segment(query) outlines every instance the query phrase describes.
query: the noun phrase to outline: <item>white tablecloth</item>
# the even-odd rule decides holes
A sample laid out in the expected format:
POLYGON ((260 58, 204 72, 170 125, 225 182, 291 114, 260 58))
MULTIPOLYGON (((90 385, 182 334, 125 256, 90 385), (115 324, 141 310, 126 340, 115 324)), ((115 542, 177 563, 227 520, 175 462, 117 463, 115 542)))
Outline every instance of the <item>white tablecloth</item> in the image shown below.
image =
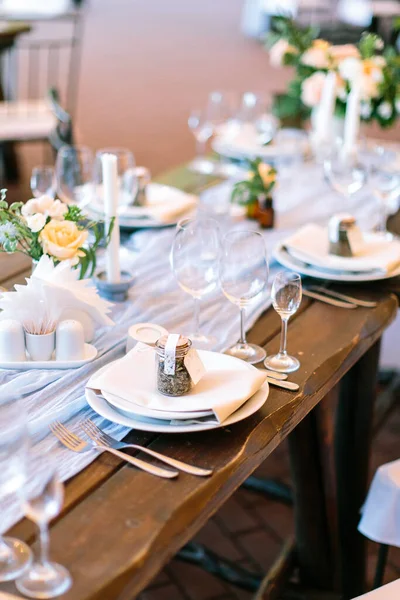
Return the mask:
MULTIPOLYGON (((122 267, 131 269, 136 279, 128 302, 115 306, 112 316, 116 323, 115 327, 98 329, 94 342, 100 353, 95 361, 79 369, 67 371, 49 370, 20 372, 0 370, 0 400, 20 398, 28 414, 34 442, 40 451, 51 452, 58 462, 61 479, 66 480, 81 470, 97 457, 96 450, 77 455, 63 448, 49 432, 48 425, 57 418, 71 426, 89 416, 110 433, 120 439, 128 432, 127 428, 104 422, 89 408, 85 400, 84 387, 90 375, 105 364, 122 356, 124 351, 127 331, 130 325, 139 322, 155 322, 174 332, 189 330, 193 312, 192 299, 179 288, 171 272, 169 264, 169 252, 174 234, 174 228, 159 230, 145 230, 135 233, 121 251, 122 267)), ((270 251, 281 237, 309 221, 325 222, 332 213, 345 210, 354 214, 365 228, 374 225, 376 218, 376 203, 367 189, 351 200, 343 199, 329 189, 322 176, 321 167, 305 164, 296 172, 285 178, 276 194, 277 225, 275 230, 265 232, 265 238, 270 251)), ((239 310, 218 291, 201 302, 201 319, 205 333, 212 333, 219 341, 216 351, 230 347, 239 337, 239 310)), ((212 211, 216 206, 219 211, 229 194, 231 183, 224 183, 203 193, 202 201, 206 211, 212 211)), ((7 499, 0 502, 1 530, 6 530, 23 515, 18 503, 7 499)), ((248 310, 246 325, 248 330, 270 303, 268 290, 248 310)), ((242 222, 234 225, 227 220, 222 220, 221 227, 258 228, 254 222, 242 222)), ((276 264, 271 264, 270 282, 280 267, 276 264)))
POLYGON ((400 596, 400 579, 379 588, 368 593, 353 599, 354 600, 399 600, 400 596))

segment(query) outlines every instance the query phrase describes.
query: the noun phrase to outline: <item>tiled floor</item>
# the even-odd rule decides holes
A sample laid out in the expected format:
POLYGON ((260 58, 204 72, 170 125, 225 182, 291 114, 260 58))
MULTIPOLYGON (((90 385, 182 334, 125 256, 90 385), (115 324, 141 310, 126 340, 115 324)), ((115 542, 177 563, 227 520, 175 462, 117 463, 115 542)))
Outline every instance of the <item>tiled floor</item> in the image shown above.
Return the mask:
MULTIPOLYGON (((221 555, 255 571, 266 570, 270 567, 286 536, 293 531, 293 516, 292 509, 240 488, 196 536, 196 540, 208 546, 221 555)), ((219 580, 199 568, 175 559, 169 563, 138 600, 250 600, 253 595, 219 580)), ((374 441, 371 476, 380 464, 399 458, 400 408, 398 406, 374 441)), ((256 474, 289 481, 290 477, 287 450, 286 445, 281 445, 262 466, 256 474)), ((385 579, 388 582, 400 577, 400 548, 391 548, 385 579)), ((368 579, 371 583, 376 563, 377 545, 371 542, 369 546, 368 579)))

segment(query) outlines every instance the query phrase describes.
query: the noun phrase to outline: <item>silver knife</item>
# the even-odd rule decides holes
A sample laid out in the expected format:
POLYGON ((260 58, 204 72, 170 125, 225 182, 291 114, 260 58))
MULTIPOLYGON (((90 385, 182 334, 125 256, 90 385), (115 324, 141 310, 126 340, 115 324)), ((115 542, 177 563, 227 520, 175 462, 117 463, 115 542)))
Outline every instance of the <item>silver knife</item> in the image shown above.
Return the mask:
POLYGON ((299 390, 299 385, 295 383, 287 381, 279 381, 270 377, 267 377, 267 382, 272 385, 278 387, 288 390, 292 391, 296 391, 299 390))
POLYGON ((347 301, 355 304, 359 306, 368 308, 372 308, 376 307, 378 303, 374 301, 368 301, 360 299, 350 296, 346 294, 340 293, 330 289, 331 288, 325 288, 321 286, 311 285, 307 289, 312 291, 319 292, 323 293, 338 299, 347 301))
POLYGON ((346 302, 334 299, 334 298, 311 291, 305 288, 303 288, 302 292, 304 296, 306 296, 333 306, 349 309, 353 309, 358 308, 356 304, 346 301, 346 302))
POLYGON ((259 369, 266 373, 267 376, 274 379, 279 380, 286 380, 288 376, 287 374, 273 371, 269 369, 259 369))

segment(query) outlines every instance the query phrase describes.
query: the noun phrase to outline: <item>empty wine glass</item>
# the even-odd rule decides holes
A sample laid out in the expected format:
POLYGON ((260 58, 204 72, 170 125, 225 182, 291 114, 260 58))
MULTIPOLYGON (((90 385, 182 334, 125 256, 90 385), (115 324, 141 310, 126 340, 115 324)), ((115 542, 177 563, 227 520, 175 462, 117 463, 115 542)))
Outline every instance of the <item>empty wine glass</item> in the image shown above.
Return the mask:
MULTIPOLYGON (((24 414, 18 401, 14 400, 10 402, 6 402, 0 405, 0 493, 1 497, 17 493, 24 484, 26 473, 26 464, 28 444, 28 438, 24 414)), ((16 578, 29 566, 32 560, 32 553, 28 546, 21 541, 14 538, 0 536, 0 581, 8 581, 16 578)))
POLYGON ((52 598, 62 594, 68 590, 73 582, 66 568, 49 560, 49 522, 59 514, 63 505, 64 493, 64 488, 57 475, 55 463, 49 460, 48 456, 37 455, 29 457, 29 475, 22 491, 22 501, 26 516, 39 526, 40 540, 39 559, 15 583, 20 592, 32 598, 52 598))
POLYGON ((188 120, 188 126, 196 141, 196 158, 192 163, 192 167, 200 172, 211 173, 213 168, 211 161, 207 161, 205 157, 207 143, 214 133, 214 125, 211 120, 207 109, 202 110, 196 109, 190 113, 188 120))
POLYGON ((367 181, 367 169, 362 163, 358 162, 357 158, 349 155, 344 152, 342 146, 337 151, 324 161, 324 171, 326 179, 330 185, 336 192, 345 197, 349 198, 361 190, 365 185, 367 181))
POLYGON ((182 289, 194 298, 194 331, 188 335, 196 347, 208 347, 216 343, 216 339, 212 336, 208 336, 200 332, 199 315, 200 299, 214 290, 218 283, 218 266, 220 251, 220 237, 218 224, 213 219, 207 218, 200 218, 196 219, 185 219, 178 224, 171 252, 171 267, 178 284, 182 289))
POLYGON ((392 201, 396 200, 400 194, 400 171, 382 165, 380 166, 372 166, 369 175, 369 182, 372 190, 379 203, 379 220, 377 228, 377 231, 386 236, 391 235, 387 230, 387 221, 392 201))
POLYGON ((94 183, 96 191, 96 198, 101 201, 101 207, 103 207, 103 181, 102 158, 103 154, 111 154, 117 156, 118 188, 118 202, 120 206, 128 206, 133 204, 138 190, 138 182, 134 156, 130 150, 125 148, 105 148, 97 151, 94 168, 94 183))
POLYGON ((46 195, 54 199, 56 191, 56 186, 55 171, 52 166, 37 166, 32 169, 32 172, 30 182, 31 190, 34 197, 37 198, 46 195))
POLYGON ((302 291, 301 276, 296 273, 284 271, 278 273, 274 280, 272 288, 272 296, 273 306, 276 312, 280 315, 282 322, 280 348, 279 353, 266 359, 264 363, 267 368, 275 371, 288 373, 297 370, 301 364, 298 359, 287 354, 287 330, 289 318, 298 310, 302 297, 302 291))
POLYGON ((56 167, 57 192, 60 199, 67 204, 76 204, 82 208, 91 201, 93 196, 93 187, 92 183, 93 173, 93 155, 91 150, 85 146, 66 146, 61 147, 57 154, 56 167))
POLYGON ((266 357, 266 351, 258 345, 247 343, 245 333, 245 309, 255 297, 259 295, 265 288, 268 280, 268 266, 266 245, 263 237, 259 232, 243 230, 226 233, 223 240, 219 274, 222 291, 229 300, 240 308, 240 341, 225 352, 250 363, 258 363, 266 357))

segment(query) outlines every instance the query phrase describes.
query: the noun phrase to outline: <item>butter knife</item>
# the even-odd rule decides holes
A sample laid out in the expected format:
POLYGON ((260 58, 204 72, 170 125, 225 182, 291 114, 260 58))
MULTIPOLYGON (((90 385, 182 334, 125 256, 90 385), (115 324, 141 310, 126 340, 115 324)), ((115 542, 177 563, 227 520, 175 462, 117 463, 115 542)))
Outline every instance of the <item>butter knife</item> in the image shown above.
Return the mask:
POLYGON ((321 286, 311 285, 306 289, 313 291, 322 293, 331 296, 340 300, 349 301, 347 302, 353 303, 359 306, 368 308, 372 308, 376 307, 378 303, 374 301, 368 301, 360 299, 350 296, 346 294, 340 293, 329 288, 325 288, 321 286))
POLYGON ((259 369, 266 373, 267 376, 274 379, 279 380, 286 380, 288 376, 287 374, 274 371, 267 369, 259 369))
POLYGON ((307 288, 303 288, 302 292, 304 296, 306 296, 316 300, 318 300, 327 304, 338 307, 348 309, 353 309, 358 308, 356 304, 346 301, 337 300, 331 297, 311 291, 307 288))
POLYGON ((284 389, 292 391, 296 391, 299 390, 299 385, 293 382, 285 381, 281 381, 274 379, 270 377, 267 377, 267 382, 272 385, 284 389))

